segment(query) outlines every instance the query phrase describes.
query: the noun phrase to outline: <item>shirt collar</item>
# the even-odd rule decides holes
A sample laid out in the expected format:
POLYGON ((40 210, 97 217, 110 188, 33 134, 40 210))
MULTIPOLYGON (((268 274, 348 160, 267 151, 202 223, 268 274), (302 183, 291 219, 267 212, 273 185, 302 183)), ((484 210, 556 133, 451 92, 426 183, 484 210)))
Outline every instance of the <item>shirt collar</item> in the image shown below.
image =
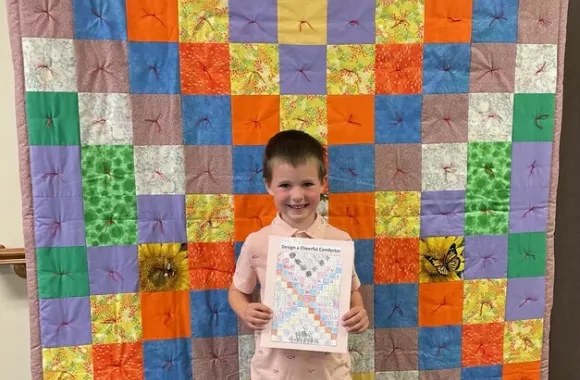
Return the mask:
POLYGON ((272 222, 273 230, 276 235, 292 237, 297 235, 303 233, 314 239, 320 238, 320 239, 324 238, 327 226, 326 220, 316 211, 314 222, 305 230, 300 230, 291 226, 283 220, 279 212, 278 212, 276 216, 272 222))

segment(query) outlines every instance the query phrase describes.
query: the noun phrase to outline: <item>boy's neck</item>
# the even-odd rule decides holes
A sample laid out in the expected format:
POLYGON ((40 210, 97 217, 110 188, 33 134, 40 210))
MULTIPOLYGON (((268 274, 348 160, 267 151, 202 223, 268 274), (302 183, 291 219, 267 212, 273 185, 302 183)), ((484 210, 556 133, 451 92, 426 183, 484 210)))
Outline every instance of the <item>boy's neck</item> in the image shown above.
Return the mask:
POLYGON ((316 220, 317 216, 317 213, 314 213, 307 219, 302 223, 298 225, 293 223, 292 222, 287 220, 282 213, 279 213, 281 219, 286 223, 293 228, 299 229, 297 230, 300 231, 305 231, 313 225, 316 220))

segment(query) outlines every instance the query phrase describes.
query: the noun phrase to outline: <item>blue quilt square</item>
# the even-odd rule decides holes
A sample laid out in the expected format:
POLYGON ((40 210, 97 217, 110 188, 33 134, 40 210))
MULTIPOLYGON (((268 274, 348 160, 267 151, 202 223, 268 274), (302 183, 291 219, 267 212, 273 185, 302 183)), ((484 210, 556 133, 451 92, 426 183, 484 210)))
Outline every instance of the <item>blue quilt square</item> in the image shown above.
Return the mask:
POLYGON ((267 192, 263 180, 262 158, 264 146, 233 146, 233 151, 232 155, 233 159, 233 189, 235 194, 266 194, 267 192))
POLYGON ((182 96, 182 105, 183 131, 185 145, 231 145, 232 141, 231 110, 231 97, 219 95, 214 96, 211 95, 207 96, 182 96))
POLYGON ((127 40, 126 17, 126 11, 125 0, 73 0, 74 26, 75 39, 106 40, 127 40))
POLYGON ((333 145, 328 147, 329 173, 329 190, 333 192, 361 192, 374 191, 375 185, 375 160, 374 145, 368 144, 355 144, 351 145, 333 145))
POLYGON ((232 336, 237 335, 237 317, 229 305, 228 300, 228 290, 216 289, 218 290, 192 291, 190 300, 191 310, 196 311, 191 313, 191 323, 192 337, 197 338, 232 336))
POLYGON ((374 303, 375 328, 383 328, 416 327, 418 324, 418 284, 414 283, 406 284, 380 284, 375 285, 374 303))
POLYGON ((456 325, 452 326, 432 327, 423 327, 419 328, 419 370, 432 370, 447 369, 461 367, 461 326, 456 325))
POLYGON ((494 366, 470 367, 462 368, 461 377, 462 380, 502 380, 502 366, 498 365, 494 366))
POLYGON ((131 93, 140 94, 176 94, 180 93, 179 58, 179 49, 177 43, 154 42, 131 42, 129 45, 129 67, 130 89, 131 93))
POLYGON ((144 374, 146 380, 163 380, 186 379, 191 379, 193 375, 192 370, 192 362, 191 358, 192 352, 191 339, 174 339, 171 340, 143 341, 143 348, 144 374))
POLYGON ((375 97, 375 143, 380 144, 421 143, 422 97, 417 95, 379 95, 375 97))
POLYGON ((518 19, 518 4, 519 0, 473 0, 472 38, 472 42, 503 43, 513 43, 517 42, 518 19))
POLYGON ((298 45, 280 45, 279 49, 280 63, 280 88, 281 94, 306 94, 310 95, 319 94, 326 94, 326 46, 298 45))
POLYGON ((469 79, 471 56, 471 49, 469 44, 424 44, 423 71, 423 85, 424 93, 431 94, 467 93, 469 88, 469 79))
POLYGON ((244 243, 243 241, 239 241, 234 243, 235 259, 237 263, 237 259, 238 260, 241 253, 241 250, 244 243))
POLYGON ((369 239, 365 239, 363 240, 354 240, 355 254, 355 268, 358 276, 360 280, 363 285, 372 285, 374 281, 374 241, 369 239))

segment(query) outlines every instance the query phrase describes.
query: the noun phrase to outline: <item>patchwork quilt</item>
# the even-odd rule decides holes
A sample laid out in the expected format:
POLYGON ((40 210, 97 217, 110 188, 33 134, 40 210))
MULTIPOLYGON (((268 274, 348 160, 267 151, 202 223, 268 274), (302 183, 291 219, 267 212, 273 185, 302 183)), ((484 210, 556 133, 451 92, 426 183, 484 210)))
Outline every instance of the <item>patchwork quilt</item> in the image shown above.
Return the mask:
POLYGON ((267 140, 279 130, 300 129, 312 134, 328 148, 329 185, 319 210, 334 225, 349 232, 357 249, 355 263, 372 326, 365 334, 350 336, 353 380, 547 379, 550 317, 554 277, 553 237, 562 99, 562 75, 568 0, 7 0, 14 67, 24 225, 30 302, 32 380, 147 379, 248 379, 254 339, 228 306, 227 291, 243 239, 271 221, 276 211, 262 183, 261 153, 267 140))

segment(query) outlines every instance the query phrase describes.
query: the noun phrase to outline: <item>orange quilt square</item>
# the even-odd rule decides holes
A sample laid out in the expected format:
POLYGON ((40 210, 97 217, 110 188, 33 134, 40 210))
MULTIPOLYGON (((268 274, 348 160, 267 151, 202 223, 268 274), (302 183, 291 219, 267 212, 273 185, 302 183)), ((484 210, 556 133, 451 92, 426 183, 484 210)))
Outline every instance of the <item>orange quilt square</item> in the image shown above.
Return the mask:
POLYGON ((126 0, 127 33, 129 41, 166 42, 177 42, 179 39, 179 29, 177 1, 139 0, 126 0))
POLYGON ((188 338, 191 336, 190 300, 189 291, 175 291, 169 292, 141 293, 141 301, 143 332, 143 340, 149 340, 188 338))
POLYGON ((463 315, 463 284, 459 281, 453 282, 429 283, 419 283, 419 326, 437 326, 461 324, 463 315))
POLYGON ((94 380, 109 380, 114 378, 128 380, 139 380, 143 379, 143 366, 142 343, 125 343, 123 344, 115 344, 93 345, 94 380))
POLYGON ((196 290, 209 289, 225 289, 229 288, 235 268, 235 254, 233 242, 220 242, 218 243, 190 243, 188 246, 189 268, 190 288, 196 290))
POLYGON ((425 32, 424 43, 448 43, 452 42, 459 43, 467 43, 471 42, 472 18, 472 1, 458 0, 425 0, 425 32))
POLYGON ((388 45, 377 45, 376 68, 376 94, 418 94, 422 92, 422 70, 423 52, 422 45, 418 44, 392 44, 388 45))
POLYGON ((269 194, 242 194, 240 195, 234 195, 234 231, 235 241, 241 242, 245 240, 250 233, 257 231, 271 223, 276 216, 277 210, 272 198, 269 194))
POLYGON ((375 207, 374 206, 374 193, 369 193, 354 192, 350 193, 333 193, 329 194, 329 223, 338 228, 348 232, 353 239, 371 239, 375 237, 374 230, 375 207))
POLYGON ((517 363, 504 363, 503 368, 503 380, 519 380, 523 379, 530 380, 540 380, 540 373, 541 366, 539 361, 533 361, 535 362, 517 363))
POLYGON ((504 327, 503 323, 481 323, 483 324, 462 325, 462 365, 466 367, 477 366, 484 366, 500 364, 503 362, 503 337, 504 327))
POLYGON ((232 137, 234 145, 265 145, 273 135, 280 131, 280 98, 276 95, 242 95, 238 96, 232 96, 232 137))
POLYGON ((374 143, 374 96, 368 95, 328 95, 327 100, 328 134, 328 144, 347 144, 374 143))
POLYGON ((419 256, 419 238, 375 238, 374 275, 375 283, 379 284, 394 283, 414 283, 418 282, 419 256))
POLYGON ((230 94, 230 77, 229 48, 228 44, 206 43, 180 43, 180 68, 181 86, 182 94, 230 94))

